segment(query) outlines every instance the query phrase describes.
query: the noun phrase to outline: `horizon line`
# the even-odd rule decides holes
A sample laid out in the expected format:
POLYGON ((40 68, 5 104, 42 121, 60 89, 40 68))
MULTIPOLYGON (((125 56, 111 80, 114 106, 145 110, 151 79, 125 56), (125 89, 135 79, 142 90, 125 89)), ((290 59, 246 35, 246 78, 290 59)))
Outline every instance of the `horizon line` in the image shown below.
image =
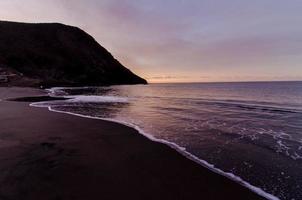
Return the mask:
POLYGON ((257 80, 253 80, 251 81, 195 81, 189 82, 191 81, 185 82, 149 82, 148 80, 148 84, 185 84, 202 83, 257 83, 274 82, 302 82, 302 80, 266 80, 268 81, 263 80, 259 81, 257 80))

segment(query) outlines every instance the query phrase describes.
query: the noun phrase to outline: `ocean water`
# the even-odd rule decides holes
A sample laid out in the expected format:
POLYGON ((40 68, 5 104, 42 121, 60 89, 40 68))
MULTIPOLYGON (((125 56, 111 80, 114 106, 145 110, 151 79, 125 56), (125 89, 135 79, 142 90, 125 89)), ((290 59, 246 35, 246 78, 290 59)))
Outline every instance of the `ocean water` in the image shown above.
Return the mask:
POLYGON ((145 134, 159 141, 165 141, 169 144, 174 144, 181 151, 185 151, 194 158, 202 161, 208 167, 236 180, 243 180, 244 184, 259 193, 271 199, 275 198, 294 200, 302 199, 302 82, 248 82, 244 83, 213 83, 157 84, 129 86, 96 87, 74 88, 54 88, 50 90, 50 95, 57 96, 64 96, 71 99, 56 101, 35 103, 34 106, 47 106, 53 110, 118 121, 137 127, 145 134))

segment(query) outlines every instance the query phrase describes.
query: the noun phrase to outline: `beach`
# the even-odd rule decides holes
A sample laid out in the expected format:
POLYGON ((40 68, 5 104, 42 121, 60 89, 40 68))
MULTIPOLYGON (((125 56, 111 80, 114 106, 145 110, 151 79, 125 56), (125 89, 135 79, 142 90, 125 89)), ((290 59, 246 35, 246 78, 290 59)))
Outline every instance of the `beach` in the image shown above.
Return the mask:
POLYGON ((254 200, 263 198, 246 188, 223 176, 217 174, 197 164, 166 145, 154 142, 139 134, 137 130, 117 123, 94 119, 90 119, 61 113, 51 112, 44 108, 30 107, 28 102, 17 102, 3 100, 10 98, 45 95, 46 91, 26 88, 0 88, 0 122, 1 126, 0 133, 0 199, 32 199, 54 200, 81 199, 85 200, 94 199, 235 199, 246 199, 254 200))

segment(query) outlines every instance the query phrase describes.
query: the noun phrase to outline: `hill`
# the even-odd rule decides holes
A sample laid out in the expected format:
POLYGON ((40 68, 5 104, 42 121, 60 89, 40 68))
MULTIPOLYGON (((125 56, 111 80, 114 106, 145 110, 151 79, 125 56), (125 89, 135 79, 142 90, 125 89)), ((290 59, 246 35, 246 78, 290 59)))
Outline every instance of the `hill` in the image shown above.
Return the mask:
POLYGON ((96 42, 94 38, 79 28, 56 23, 35 24, 0 21, 0 85, 29 86, 42 86, 46 87, 59 86, 94 86, 105 85, 128 84, 146 84, 146 81, 133 73, 118 61, 104 48, 96 42))

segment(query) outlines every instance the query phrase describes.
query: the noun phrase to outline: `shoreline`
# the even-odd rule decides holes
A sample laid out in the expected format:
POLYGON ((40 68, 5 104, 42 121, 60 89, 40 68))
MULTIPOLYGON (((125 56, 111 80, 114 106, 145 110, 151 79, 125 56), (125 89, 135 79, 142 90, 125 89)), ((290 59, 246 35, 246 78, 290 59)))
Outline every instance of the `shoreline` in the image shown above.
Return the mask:
MULTIPOLYGON (((171 152, 167 155, 172 154, 172 155, 176 153, 177 155, 173 155, 175 156, 175 160, 167 158, 168 159, 164 161, 168 163, 170 163, 168 161, 176 162, 180 162, 176 160, 182 160, 181 162, 183 162, 190 166, 189 168, 194 168, 194 171, 202 171, 202 173, 198 174, 197 173, 192 177, 192 172, 188 171, 183 172, 181 173, 184 179, 186 179, 187 181, 188 186, 187 186, 182 195, 189 195, 187 191, 187 190, 192 190, 192 188, 190 187, 196 187, 201 185, 201 187, 206 187, 208 181, 209 182, 215 182, 215 184, 211 186, 215 188, 207 188, 211 190, 216 189, 215 187, 218 184, 218 190, 223 190, 222 194, 215 194, 209 191, 203 191, 203 193, 208 195, 206 199, 219 199, 215 197, 227 197, 224 195, 228 195, 232 194, 232 199, 241 199, 241 198, 250 199, 261 199, 260 195, 255 197, 256 193, 263 196, 265 195, 260 192, 262 191, 258 191, 258 192, 253 190, 253 193, 250 192, 251 188, 247 189, 247 185, 244 185, 244 181, 243 183, 242 181, 240 185, 240 180, 234 181, 235 180, 230 177, 225 178, 225 174, 217 173, 219 172, 215 171, 209 167, 204 166, 207 163, 203 163, 203 166, 201 166, 202 163, 195 163, 197 162, 196 157, 194 159, 193 155, 184 155, 184 151, 178 148, 173 144, 171 143, 167 144, 167 142, 159 141, 160 140, 154 138, 150 138, 150 134, 148 136, 141 131, 141 130, 136 127, 130 127, 129 124, 124 124, 121 122, 113 121, 115 122, 105 122, 108 121, 107 119, 95 118, 93 118, 97 120, 100 122, 96 122, 91 119, 92 117, 85 116, 81 116, 82 118, 76 117, 78 118, 74 118, 74 121, 86 121, 85 118, 89 121, 91 120, 92 121, 96 123, 94 124, 102 123, 104 124, 108 123, 112 123, 109 125, 111 130, 114 127, 118 127, 118 129, 121 129, 121 132, 137 132, 135 133, 139 136, 133 136, 133 135, 130 137, 144 137, 139 141, 143 143, 147 143, 149 142, 145 141, 142 140, 146 140, 146 136, 149 140, 147 140, 153 144, 151 145, 158 146, 158 148, 168 148, 167 152, 171 152), (212 176, 214 177, 210 179, 211 181, 207 180, 206 182, 202 181, 206 173, 206 176, 212 176), (224 191, 226 190, 224 187, 229 188, 233 188, 233 193, 229 191, 224 191), (193 178, 194 181, 187 180, 189 177, 193 178), (201 180, 197 179, 197 181, 195 176, 198 176, 201 180), (224 184, 219 183, 220 181, 224 182, 224 184), (200 182, 198 185, 194 185, 197 183, 196 182, 200 182), (223 185, 223 188, 220 188, 219 187, 220 184, 220 187, 223 185), (186 173, 188 173, 188 176, 186 176, 186 173), (187 161, 182 161, 185 159, 187 161), (239 195, 238 198, 237 197, 236 195, 239 195), (191 182, 195 182, 194 184, 191 182), (208 196, 211 195, 213 196, 208 196)), ((69 118, 67 114, 75 115, 80 116, 76 114, 52 110, 49 108, 50 111, 55 111, 53 112, 45 111, 51 113, 57 112, 64 113, 64 116, 59 117, 63 119, 65 118, 69 118)), ((160 153, 156 156, 160 158, 155 162, 159 161, 162 161, 163 159, 161 154, 160 153)), ((274 199, 273 196, 265 196, 265 197, 270 199, 274 199)), ((177 184, 182 185, 183 183, 178 182, 182 179, 176 181, 177 184)), ((163 179, 162 182, 168 182, 172 180, 167 180, 163 179)), ((146 159, 142 156, 140 161, 144 161, 146 159)), ((20 103, 19 102, 15 103, 15 102, 10 104, 19 104, 19 108, 20 107, 20 103)), ((192 197, 197 197, 195 192, 192 197)), ((161 184, 161 180, 157 183, 161 184)), ((168 170, 166 166, 166 168, 164 167, 165 170, 168 170)), ((162 195, 159 192, 158 196, 162 195)), ((42 110, 44 109, 37 108, 37 109, 42 110)), ((45 113, 43 111, 39 111, 37 112, 41 112, 45 113)), ((168 196, 173 194, 165 194, 168 195, 168 196)), ((27 103, 23 103, 24 106, 27 103)), ((56 116, 59 113, 55 113, 56 116)), ((146 176, 149 178, 152 178, 152 176, 150 177, 146 176)), ((192 196, 192 191, 190 191, 190 192, 192 196)), ((202 196, 202 193, 199 194, 202 196)), ((30 107, 31 109, 34 107, 30 107)), ((172 166, 170 167, 174 167, 176 166, 172 166)), ((175 183, 172 184, 175 185, 175 183)), ((29 108, 28 104, 27 105, 29 108)), ((91 123, 93 122, 88 122, 91 123)), ((152 149, 153 151, 153 146, 152 149)))
MULTIPOLYGON (((220 169, 209 163, 205 160, 201 159, 187 151, 186 149, 180 146, 175 143, 162 139, 157 139, 151 134, 147 133, 139 127, 133 124, 123 121, 108 118, 92 117, 94 116, 85 115, 64 111, 55 110, 49 106, 45 106, 35 105, 35 103, 43 103, 43 100, 38 102, 34 102, 29 105, 35 107, 47 108, 49 111, 54 112, 62 113, 76 116, 86 118, 102 120, 112 122, 126 126, 135 129, 138 133, 142 135, 148 139, 155 142, 166 145, 179 153, 183 156, 201 166, 206 168, 211 171, 215 173, 225 177, 248 189, 262 197, 266 198, 270 200, 279 200, 279 198, 271 194, 266 192, 261 188, 255 186, 244 180, 240 177, 231 173, 232 172, 226 172, 220 169)), ((74 88, 78 89, 79 88, 90 88, 89 86, 87 87, 58 87, 47 89, 49 97, 54 99, 55 101, 57 97, 53 95, 56 89, 62 89, 67 88, 69 89, 74 88)), ((69 100, 66 97, 65 100, 69 100)), ((51 101, 52 99, 46 100, 51 101)))
POLYGON ((217 174, 227 178, 244 187, 245 187, 256 194, 269 200, 279 200, 279 198, 271 194, 266 192, 260 188, 252 185, 248 182, 244 180, 240 177, 233 174, 229 172, 225 172, 222 170, 209 163, 205 160, 203 160, 197 157, 189 152, 184 148, 172 142, 166 141, 168 140, 158 139, 154 137, 150 134, 146 133, 141 129, 137 126, 126 122, 116 120, 107 118, 102 118, 83 115, 70 112, 63 111, 59 111, 51 108, 51 106, 45 107, 32 105, 35 103, 33 103, 29 105, 33 107, 43 108, 47 108, 50 112, 54 112, 66 114, 90 119, 94 119, 106 121, 116 123, 134 129, 140 134, 147 138, 147 139, 158 143, 163 144, 178 152, 181 155, 201 166, 206 168, 211 171, 217 174))

